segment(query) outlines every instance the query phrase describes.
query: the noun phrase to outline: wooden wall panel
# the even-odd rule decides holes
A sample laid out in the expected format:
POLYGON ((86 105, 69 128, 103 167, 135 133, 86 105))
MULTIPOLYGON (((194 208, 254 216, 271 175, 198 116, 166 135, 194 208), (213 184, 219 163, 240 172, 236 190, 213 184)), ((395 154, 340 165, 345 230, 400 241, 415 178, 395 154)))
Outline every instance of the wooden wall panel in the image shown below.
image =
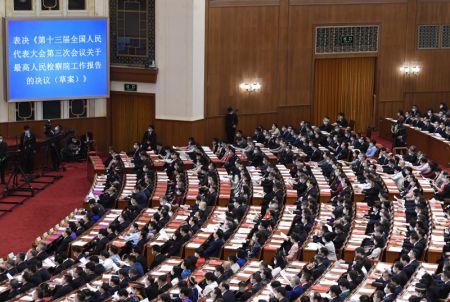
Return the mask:
POLYGON ((429 108, 433 109, 434 111, 438 111, 440 102, 447 101, 447 104, 450 104, 450 91, 445 92, 427 92, 419 93, 421 92, 409 93, 405 93, 405 106, 408 110, 412 105, 417 105, 421 110, 423 112, 429 108))
MULTIPOLYGON (((242 2, 226 0, 210 1, 208 21, 207 65, 206 124, 220 126, 220 130, 207 130, 207 137, 213 135, 223 135, 222 122, 208 120, 224 115, 226 106, 238 107, 248 122, 252 120, 249 116, 263 113, 266 117, 274 114, 276 121, 283 123, 280 119, 286 118, 285 123, 295 123, 302 119, 311 120, 314 104, 314 66, 316 58, 320 58, 314 54, 314 28, 318 25, 376 24, 380 26, 379 39, 375 80, 375 122, 381 117, 394 114, 398 109, 404 109, 414 102, 426 105, 431 102, 434 108, 442 100, 450 101, 447 94, 450 90, 450 50, 417 50, 417 24, 450 24, 450 1, 434 0, 427 1, 419 0, 280 0, 277 8, 276 1, 245 1, 244 7, 242 2), (260 95, 239 93, 238 85, 243 77, 256 78, 263 78, 264 90, 269 86, 270 91, 262 91, 260 95), (399 68, 405 64, 412 65, 417 64, 422 67, 422 72, 414 77, 403 75, 399 68), (262 53, 266 54, 264 63, 258 59, 262 53), (260 33, 264 33, 266 39, 262 42, 260 33), (272 19, 267 27, 268 18, 272 19)), ((357 57, 365 54, 333 55, 326 57, 357 57)))
POLYGON ((310 121, 312 110, 310 105, 301 105, 297 106, 283 106, 278 108, 277 122, 281 125, 285 124, 290 125, 297 128, 300 121, 310 121))
MULTIPOLYGON (((314 65, 314 26, 319 25, 364 24, 380 24, 380 35, 379 50, 377 62, 377 81, 380 88, 378 92, 379 97, 389 99, 398 99, 402 97, 402 83, 403 79, 398 69, 403 63, 403 57, 405 41, 405 27, 398 25, 406 23, 407 9, 405 4, 395 4, 339 5, 291 5, 289 13, 289 36, 288 79, 287 98, 290 105, 299 104, 312 104, 312 100, 314 65)), ((334 57, 343 57, 336 54, 334 57)))
POLYGON ((208 19, 207 72, 206 78, 207 84, 207 95, 206 114, 209 118, 225 114, 228 106, 237 107, 242 114, 251 114, 275 112, 279 89, 278 76, 278 40, 279 6, 275 5, 262 6, 210 7, 208 19), (248 93, 239 89, 239 84, 243 82, 254 82, 259 82, 263 85, 261 91, 254 93, 248 93))
POLYGON ((441 1, 431 0, 419 0, 417 4, 417 11, 416 15, 418 24, 447 24, 450 20, 450 4, 448 0, 441 1))
MULTIPOLYGON (((92 127, 101 149, 105 151, 108 143, 112 142, 127 150, 133 141, 140 138, 148 123, 153 120, 161 143, 171 145, 184 145, 190 135, 202 143, 209 143, 213 137, 224 138, 224 116, 228 105, 239 108, 240 122, 238 128, 250 135, 258 124, 268 127, 273 122, 296 125, 301 120, 311 120, 313 111, 314 67, 316 58, 314 54, 314 26, 319 25, 367 24, 378 24, 380 28, 379 51, 376 55, 376 118, 391 116, 400 109, 407 109, 414 103, 423 108, 431 106, 436 109, 440 101, 450 101, 450 50, 417 50, 417 24, 450 24, 450 1, 436 0, 215 0, 208 2, 206 25, 205 114, 204 120, 190 122, 186 121, 154 120, 154 96, 112 93, 109 108, 108 118, 84 119, 66 121, 79 131, 92 127), (264 86, 259 93, 245 93, 238 88, 241 82, 258 80, 264 86), (405 64, 418 64, 423 68, 419 76, 404 76, 398 68, 405 64), (112 105, 116 100, 119 108, 114 111, 112 105), (115 132, 109 137, 110 129, 115 132)), ((0 124, 0 132, 7 136, 13 136, 21 131, 23 123, 0 124)), ((28 122, 34 127, 41 132, 42 122, 28 122)))
POLYGON ((183 146, 187 145, 188 137, 194 137, 199 143, 203 144, 206 142, 205 139, 206 132, 205 124, 205 120, 193 121, 185 121, 165 120, 157 119, 154 124, 158 139, 158 144, 172 146, 183 146))
MULTIPOLYGON (((239 115, 239 121, 237 129, 242 130, 244 134, 249 135, 253 134, 254 130, 258 125, 262 125, 264 127, 270 127, 273 122, 276 122, 276 113, 252 114, 243 114, 239 115)), ((214 138, 225 138, 225 117, 216 117, 212 118, 208 118, 206 122, 206 133, 205 140, 207 144, 214 138)))
POLYGON ((396 112, 403 109, 404 108, 404 104, 403 100, 394 100, 392 101, 382 101, 378 102, 378 108, 377 106, 378 115, 377 113, 378 119, 379 122, 380 118, 387 117, 391 117, 395 116, 396 112))
POLYGON ((134 141, 140 141, 144 132, 147 128, 149 124, 153 124, 155 117, 155 95, 151 94, 130 93, 120 92, 112 92, 111 95, 109 107, 109 111, 111 127, 111 144, 117 149, 123 151, 127 151, 131 148, 134 141))

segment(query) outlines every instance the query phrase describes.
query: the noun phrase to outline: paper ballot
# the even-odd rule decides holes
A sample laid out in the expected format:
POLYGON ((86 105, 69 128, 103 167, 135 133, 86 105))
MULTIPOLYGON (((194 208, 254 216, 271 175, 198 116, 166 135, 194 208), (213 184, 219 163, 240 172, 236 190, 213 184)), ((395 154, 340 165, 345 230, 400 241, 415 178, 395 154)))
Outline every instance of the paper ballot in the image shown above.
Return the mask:
POLYGON ((280 235, 284 240, 288 240, 288 236, 285 234, 281 232, 280 231, 280 235))
POLYGON ((286 284, 290 284, 290 281, 288 276, 287 276, 285 271, 283 269, 280 273, 280 275, 286 282, 286 284))
POLYGON ((159 233, 159 238, 157 239, 160 239, 164 241, 169 240, 170 238, 164 229, 161 229, 159 233))
POLYGON ((46 258, 43 262, 43 266, 46 267, 56 267, 56 263, 49 258, 46 258))
POLYGON ((97 292, 98 290, 98 288, 90 285, 91 284, 87 284, 87 288, 91 291, 93 292, 97 292))

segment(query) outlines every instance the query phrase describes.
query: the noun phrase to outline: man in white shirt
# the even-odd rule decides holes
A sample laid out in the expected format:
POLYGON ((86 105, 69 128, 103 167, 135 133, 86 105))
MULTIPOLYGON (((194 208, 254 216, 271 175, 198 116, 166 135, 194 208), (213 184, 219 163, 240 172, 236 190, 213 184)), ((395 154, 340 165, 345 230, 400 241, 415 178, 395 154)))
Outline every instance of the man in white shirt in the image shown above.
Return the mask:
POLYGON ((207 272, 205 275, 205 280, 206 284, 207 284, 203 290, 202 295, 205 296, 206 296, 212 292, 218 285, 215 279, 214 273, 210 272, 207 272))

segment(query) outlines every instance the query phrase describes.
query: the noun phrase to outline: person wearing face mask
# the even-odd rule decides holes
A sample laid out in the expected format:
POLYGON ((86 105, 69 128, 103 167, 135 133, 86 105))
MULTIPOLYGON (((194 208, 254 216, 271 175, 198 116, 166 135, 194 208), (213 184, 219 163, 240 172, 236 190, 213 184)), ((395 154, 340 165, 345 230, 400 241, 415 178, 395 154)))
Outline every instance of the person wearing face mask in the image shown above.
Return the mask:
POLYGON ((237 118, 237 114, 233 108, 229 107, 227 110, 227 114, 225 120, 225 128, 227 140, 228 143, 232 143, 235 137, 237 125, 238 123, 237 118))
POLYGON ((376 145, 376 141, 374 140, 372 140, 369 145, 369 148, 367 149, 366 156, 369 157, 375 157, 377 155, 378 151, 378 149, 376 145))
POLYGON ((441 113, 446 114, 448 110, 447 104, 445 102, 441 102, 439 108, 439 112, 443 112, 441 113))
POLYGON ((34 166, 34 156, 36 152, 36 138, 34 134, 30 130, 30 126, 26 125, 22 134, 20 138, 19 150, 17 150, 22 152, 22 158, 21 162, 23 171, 28 174, 32 173, 34 166))
POLYGON ((61 155, 61 151, 60 140, 62 136, 62 128, 60 125, 56 125, 52 131, 51 126, 51 124, 50 119, 45 126, 45 135, 47 139, 49 144, 49 148, 50 156, 52 164, 52 167, 54 171, 58 171, 62 160, 61 155))
POLYGON ((319 128, 321 131, 330 132, 334 129, 333 128, 330 122, 330 119, 328 117, 324 117, 323 122, 323 123, 319 128))
POLYGON ((4 140, 2 135, 0 135, 0 174, 1 184, 5 184, 5 174, 6 166, 7 152, 8 146, 6 142, 4 140))
POLYGON ((413 105, 411 109, 411 115, 414 117, 419 117, 421 115, 419 110, 418 109, 416 105, 413 105))
POLYGON ((348 127, 348 123, 345 117, 345 114, 342 112, 341 111, 338 115, 336 122, 340 127, 344 128, 348 127))
POLYGON ((154 129, 153 125, 149 125, 147 131, 144 133, 142 141, 143 148, 149 150, 157 151, 157 137, 155 131, 154 133, 154 129))

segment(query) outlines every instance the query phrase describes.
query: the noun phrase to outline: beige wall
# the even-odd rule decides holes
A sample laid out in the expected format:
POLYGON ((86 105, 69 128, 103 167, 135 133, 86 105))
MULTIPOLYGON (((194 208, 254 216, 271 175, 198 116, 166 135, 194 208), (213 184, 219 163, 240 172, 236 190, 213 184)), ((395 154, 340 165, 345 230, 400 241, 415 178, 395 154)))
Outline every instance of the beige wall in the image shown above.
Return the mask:
POLYGON ((159 70, 158 78, 156 86, 156 119, 162 119, 192 121, 204 118, 204 63, 205 27, 205 0, 156 0, 156 64, 159 70))

